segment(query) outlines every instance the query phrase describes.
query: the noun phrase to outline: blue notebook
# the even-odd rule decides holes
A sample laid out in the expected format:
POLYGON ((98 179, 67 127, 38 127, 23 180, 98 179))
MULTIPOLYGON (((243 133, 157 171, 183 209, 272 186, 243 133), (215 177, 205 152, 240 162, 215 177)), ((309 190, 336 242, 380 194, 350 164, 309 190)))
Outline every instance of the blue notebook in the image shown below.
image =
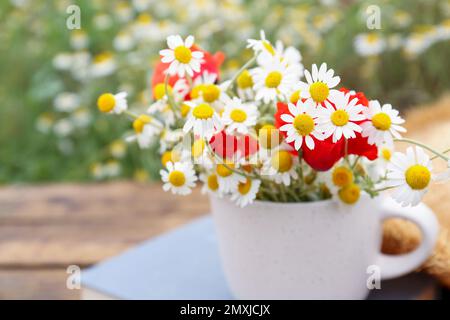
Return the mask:
MULTIPOLYGON (((87 269, 83 270, 81 278, 83 288, 91 293, 95 291, 95 295, 89 295, 89 298, 93 297, 125 299, 206 299, 234 299, 228 288, 221 267, 213 223, 210 215, 198 219, 173 231, 149 240, 126 252, 87 269)), ((430 288, 435 288, 433 280, 421 274, 412 274, 398 279, 382 282, 382 289, 371 291, 369 299, 416 299, 424 296, 430 298, 430 288)))

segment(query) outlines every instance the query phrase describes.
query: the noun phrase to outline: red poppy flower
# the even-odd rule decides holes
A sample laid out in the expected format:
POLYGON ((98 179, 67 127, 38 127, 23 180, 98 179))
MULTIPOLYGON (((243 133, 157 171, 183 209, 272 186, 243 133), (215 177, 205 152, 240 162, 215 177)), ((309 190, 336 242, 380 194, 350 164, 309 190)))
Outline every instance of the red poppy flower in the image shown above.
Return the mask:
POLYGON ((227 135, 225 131, 221 131, 213 136, 209 142, 214 153, 215 153, 222 158, 228 159, 232 159, 236 152, 238 147, 238 141, 235 136, 227 135))
POLYGON ((243 156, 246 157, 250 156, 254 154, 259 150, 258 140, 249 135, 238 137, 226 134, 225 131, 221 131, 213 136, 209 142, 213 151, 222 158, 231 159, 238 153, 243 156))
MULTIPOLYGON (((204 53, 203 62, 200 68, 200 72, 195 72, 193 78, 194 79, 201 75, 205 71, 215 74, 219 77, 219 69, 225 58, 225 56, 222 52, 218 52, 214 54, 214 55, 208 52, 201 49, 197 46, 193 44, 192 51, 201 51, 204 53)), ((164 83, 165 79, 165 70, 169 67, 170 63, 164 63, 159 61, 155 67, 152 79, 152 88, 160 83, 164 83)), ((177 75, 170 77, 168 81, 169 85, 173 86, 179 78, 177 75)))

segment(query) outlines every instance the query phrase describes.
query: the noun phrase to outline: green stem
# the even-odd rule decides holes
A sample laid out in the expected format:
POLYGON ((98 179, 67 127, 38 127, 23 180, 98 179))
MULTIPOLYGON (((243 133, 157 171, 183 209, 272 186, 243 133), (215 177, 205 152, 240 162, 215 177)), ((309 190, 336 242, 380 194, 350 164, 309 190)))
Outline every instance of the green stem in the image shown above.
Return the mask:
POLYGON ((240 171, 234 168, 231 168, 227 163, 226 165, 226 161, 216 154, 212 149, 209 142, 206 142, 206 146, 207 146, 209 152, 214 155, 214 156, 219 163, 220 164, 221 164, 226 168, 232 172, 243 176, 247 178, 258 179, 260 179, 261 178, 257 176, 252 174, 249 174, 243 171, 240 171))
POLYGON ((190 75, 186 73, 186 79, 187 79, 190 90, 191 91, 193 87, 193 81, 190 75))
POLYGON ((395 188, 396 187, 388 186, 390 187, 385 187, 380 189, 376 189, 372 191, 374 192, 378 192, 376 193, 388 190, 395 188))
POLYGON ((178 121, 178 116, 176 108, 176 105, 172 95, 169 91, 168 88, 169 75, 167 72, 165 79, 164 86, 165 93, 168 99, 169 104, 174 114, 178 121))
POLYGON ((123 112, 123 113, 134 119, 138 118, 138 115, 137 115, 130 111, 126 110, 123 112))
MULTIPOLYGON (((450 148, 446 150, 445 150, 442 152, 440 153, 445 154, 449 152, 450 152, 450 148)), ((433 160, 439 157, 436 155, 432 157, 431 160, 433 160)))
POLYGON ((225 90, 230 93, 230 91, 232 88, 234 83, 242 72, 246 70, 249 67, 256 61, 257 57, 256 55, 253 57, 242 66, 231 79, 227 89, 225 90))
POLYGON ((351 167, 352 172, 355 168, 358 162, 361 157, 362 156, 357 156, 352 166, 351 167))
POLYGON ((403 138, 401 139, 394 139, 394 141, 398 142, 402 142, 409 143, 414 145, 419 146, 431 152, 437 156, 435 157, 439 157, 446 161, 447 161, 450 159, 443 154, 417 141, 409 139, 403 138))

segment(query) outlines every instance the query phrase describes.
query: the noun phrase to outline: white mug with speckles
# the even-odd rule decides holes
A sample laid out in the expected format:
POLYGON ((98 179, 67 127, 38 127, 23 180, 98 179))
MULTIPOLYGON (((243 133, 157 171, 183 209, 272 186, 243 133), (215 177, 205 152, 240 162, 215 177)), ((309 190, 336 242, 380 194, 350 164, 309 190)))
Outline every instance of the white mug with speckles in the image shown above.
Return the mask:
POLYGON ((371 266, 378 266, 382 279, 389 279, 403 275, 419 267, 432 252, 437 238, 438 224, 433 212, 423 203, 416 207, 402 208, 389 198, 379 197, 374 199, 364 196, 353 206, 344 206, 335 200, 304 203, 275 203, 258 201, 244 208, 239 208, 227 199, 210 196, 211 204, 217 233, 222 264, 229 287, 236 298, 243 299, 365 299, 369 291, 367 284, 370 274, 371 266), (415 250, 407 254, 396 256, 383 255, 380 251, 382 236, 382 220, 393 217, 407 219, 416 224, 423 233, 421 245, 415 250))

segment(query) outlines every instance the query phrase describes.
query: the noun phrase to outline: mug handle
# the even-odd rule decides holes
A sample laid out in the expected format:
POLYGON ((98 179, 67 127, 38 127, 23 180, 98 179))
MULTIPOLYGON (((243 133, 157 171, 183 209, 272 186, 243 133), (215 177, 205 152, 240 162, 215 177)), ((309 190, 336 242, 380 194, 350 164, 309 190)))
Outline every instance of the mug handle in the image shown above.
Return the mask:
POLYGON ((430 208, 423 203, 413 207, 402 207, 391 198, 387 196, 382 203, 381 216, 382 221, 389 218, 400 218, 408 220, 414 223, 420 228, 422 235, 422 240, 419 246, 413 251, 409 253, 400 255, 389 255, 381 253, 378 258, 377 263, 380 269, 382 279, 385 280, 395 278, 406 274, 416 269, 425 262, 432 252, 434 248, 438 237, 439 225, 434 213, 430 208))

